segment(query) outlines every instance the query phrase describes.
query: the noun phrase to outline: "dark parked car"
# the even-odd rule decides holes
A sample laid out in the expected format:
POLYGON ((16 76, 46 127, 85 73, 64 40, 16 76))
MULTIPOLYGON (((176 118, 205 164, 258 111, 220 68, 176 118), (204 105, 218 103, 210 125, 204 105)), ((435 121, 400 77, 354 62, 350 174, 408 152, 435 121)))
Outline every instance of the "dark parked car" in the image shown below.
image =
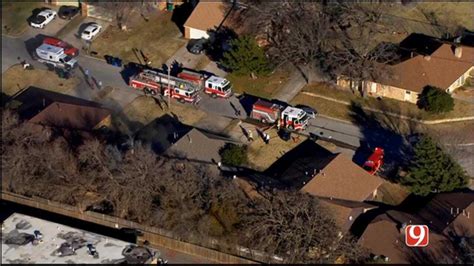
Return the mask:
POLYGON ((195 54, 199 54, 203 53, 206 48, 207 40, 207 39, 202 38, 200 39, 191 39, 188 43, 187 48, 190 53, 195 54))
POLYGON ((301 109, 305 112, 306 112, 309 117, 314 118, 316 117, 317 113, 317 112, 314 108, 304 105, 297 105, 294 107, 301 109))
POLYGON ((59 8, 58 15, 61 19, 65 19, 70 20, 79 13, 79 8, 74 6, 62 6, 59 8))

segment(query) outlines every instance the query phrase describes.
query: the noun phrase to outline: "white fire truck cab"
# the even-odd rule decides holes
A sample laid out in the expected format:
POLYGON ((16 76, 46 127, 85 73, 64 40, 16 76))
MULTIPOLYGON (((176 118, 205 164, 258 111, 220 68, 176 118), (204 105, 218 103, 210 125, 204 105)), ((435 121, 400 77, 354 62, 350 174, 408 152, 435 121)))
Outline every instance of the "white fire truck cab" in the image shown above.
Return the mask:
POLYGON ((288 105, 281 113, 279 123, 279 127, 282 127, 287 128, 291 130, 304 130, 308 124, 310 118, 304 110, 297 108, 289 106, 288 105))
POLYGON ((281 127, 290 129, 291 130, 304 130, 309 122, 310 118, 304 110, 297 108, 289 106, 285 108, 284 106, 278 104, 263 100, 259 99, 258 101, 254 103, 252 107, 252 111, 250 115, 251 118, 258 120, 263 123, 273 124, 276 123, 279 128, 281 127))
POLYGON ((130 86, 136 89, 143 90, 147 94, 155 95, 159 94, 176 99, 180 102, 184 103, 185 102, 197 104, 200 100, 200 96, 198 94, 199 91, 196 85, 186 80, 164 74, 153 70, 146 69, 141 72, 130 79, 130 86))
POLYGON ((230 97, 232 94, 232 88, 231 84, 227 79, 215 76, 211 76, 205 81, 204 88, 205 86, 204 92, 207 94, 211 95, 211 97, 215 98, 219 97, 226 98, 230 97))

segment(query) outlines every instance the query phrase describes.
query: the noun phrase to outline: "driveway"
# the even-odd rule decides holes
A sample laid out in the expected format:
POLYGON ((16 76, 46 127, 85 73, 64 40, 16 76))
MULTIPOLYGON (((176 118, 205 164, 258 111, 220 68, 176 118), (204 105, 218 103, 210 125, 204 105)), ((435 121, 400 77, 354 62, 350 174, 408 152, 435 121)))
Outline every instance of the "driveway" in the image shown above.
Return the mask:
POLYGON ((102 30, 101 31, 95 38, 105 31, 110 24, 110 23, 106 21, 88 17, 84 18, 83 18, 79 26, 71 29, 70 31, 63 33, 63 35, 62 39, 70 44, 75 47, 81 50, 82 53, 82 47, 87 47, 87 44, 85 40, 81 39, 81 35, 85 28, 91 24, 96 23, 102 26, 102 30))
POLYGON ((166 63, 168 66, 173 64, 173 62, 175 62, 182 63, 185 68, 195 69, 195 68, 200 61, 201 60, 206 56, 205 54, 195 55, 189 52, 188 51, 186 47, 187 43, 186 44, 176 51, 176 53, 167 60, 166 63))
MULTIPOLYGON (((56 36, 57 33, 66 25, 71 21, 69 20, 64 20, 58 17, 57 17, 52 21, 46 25, 44 29, 39 29, 31 27, 28 27, 28 29, 20 38, 24 40, 26 40, 34 37, 38 35, 39 34, 49 36, 56 36)), ((60 6, 56 7, 52 6, 53 7, 47 7, 54 10, 57 12, 60 6)))

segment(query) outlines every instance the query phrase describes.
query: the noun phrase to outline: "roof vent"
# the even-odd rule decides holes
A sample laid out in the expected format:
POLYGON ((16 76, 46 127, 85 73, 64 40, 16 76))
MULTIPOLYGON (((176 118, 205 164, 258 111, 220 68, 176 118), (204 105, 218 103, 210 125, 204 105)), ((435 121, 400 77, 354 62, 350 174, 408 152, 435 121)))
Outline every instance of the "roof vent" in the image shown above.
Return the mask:
POLYGON ((427 55, 423 57, 426 61, 430 61, 431 60, 431 56, 427 55))
POLYGON ((460 46, 455 46, 454 50, 454 54, 456 58, 461 58, 462 56, 462 47, 460 46))

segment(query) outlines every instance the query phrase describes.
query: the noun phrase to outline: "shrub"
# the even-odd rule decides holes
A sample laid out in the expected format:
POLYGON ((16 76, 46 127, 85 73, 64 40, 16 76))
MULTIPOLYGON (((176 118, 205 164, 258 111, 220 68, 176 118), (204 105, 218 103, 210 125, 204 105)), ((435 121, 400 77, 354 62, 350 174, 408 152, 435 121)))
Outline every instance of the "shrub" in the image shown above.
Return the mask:
POLYGON ((442 113, 452 111, 454 107, 454 101, 450 94, 438 88, 430 86, 426 86, 420 96, 417 104, 420 109, 423 109, 431 113, 442 113))
POLYGON ((230 143, 228 143, 220 150, 221 160, 222 158, 222 163, 229 165, 235 166, 239 166, 247 163, 248 158, 247 155, 247 148, 244 144, 242 146, 230 143))
POLYGON ((262 75, 269 74, 271 70, 270 65, 263 49, 258 46, 254 38, 249 36, 244 36, 231 41, 232 49, 225 53, 222 62, 223 65, 237 75, 262 75))

